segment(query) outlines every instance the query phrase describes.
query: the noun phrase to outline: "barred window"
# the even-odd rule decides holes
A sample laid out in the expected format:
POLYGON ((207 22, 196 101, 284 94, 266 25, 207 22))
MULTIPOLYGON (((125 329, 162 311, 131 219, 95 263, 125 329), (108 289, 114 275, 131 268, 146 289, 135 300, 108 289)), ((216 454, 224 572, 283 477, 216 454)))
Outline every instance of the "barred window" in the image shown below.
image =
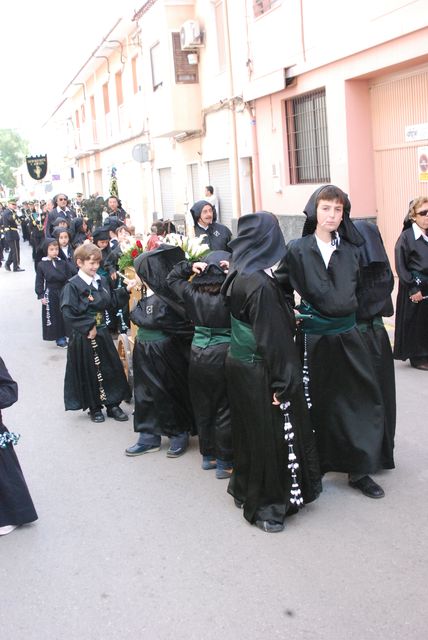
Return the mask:
POLYGON ((325 90, 321 89, 285 102, 287 130, 290 180, 290 184, 330 182, 330 174, 327 123, 326 117, 325 90))
POLYGON ((278 0, 253 0, 253 9, 254 17, 258 17, 258 16, 262 15, 278 4, 278 0))

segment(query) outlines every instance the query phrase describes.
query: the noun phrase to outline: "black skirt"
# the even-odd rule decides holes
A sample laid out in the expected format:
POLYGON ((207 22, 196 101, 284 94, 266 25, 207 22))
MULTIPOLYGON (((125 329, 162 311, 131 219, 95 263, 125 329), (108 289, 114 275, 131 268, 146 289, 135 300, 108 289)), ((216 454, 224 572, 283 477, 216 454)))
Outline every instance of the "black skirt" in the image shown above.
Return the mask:
MULTIPOLYGON (((394 351, 394 358, 398 360, 405 360, 409 358, 428 358, 428 299, 418 303, 411 302, 409 288, 404 285, 400 282, 397 296, 395 326, 394 351)), ((423 295, 428 295, 428 286, 425 286, 422 291, 423 295)))
POLYGON ((66 336, 66 331, 60 307, 60 296, 62 288, 56 288, 48 287, 45 292, 45 297, 47 301, 47 304, 42 304, 42 330, 43 340, 52 341, 66 336))

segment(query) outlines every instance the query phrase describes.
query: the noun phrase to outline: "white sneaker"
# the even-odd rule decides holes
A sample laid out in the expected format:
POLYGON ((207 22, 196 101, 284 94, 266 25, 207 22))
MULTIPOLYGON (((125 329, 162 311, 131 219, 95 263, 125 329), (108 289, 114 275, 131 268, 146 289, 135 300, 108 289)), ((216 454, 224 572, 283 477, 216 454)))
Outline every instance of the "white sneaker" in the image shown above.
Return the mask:
POLYGON ((0 536, 9 534, 10 533, 17 528, 17 525, 8 525, 6 526, 0 527, 0 536))

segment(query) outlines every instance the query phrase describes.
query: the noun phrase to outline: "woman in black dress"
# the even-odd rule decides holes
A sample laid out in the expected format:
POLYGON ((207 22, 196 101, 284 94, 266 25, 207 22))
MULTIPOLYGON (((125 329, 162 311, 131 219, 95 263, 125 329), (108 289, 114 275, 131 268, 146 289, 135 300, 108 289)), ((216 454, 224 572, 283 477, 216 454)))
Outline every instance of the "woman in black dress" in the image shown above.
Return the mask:
POLYGON ((403 226, 403 230, 395 246, 395 259, 396 269, 399 279, 399 286, 397 299, 394 350, 394 358, 398 360, 410 359, 411 366, 420 370, 428 371, 428 200, 427 196, 414 199, 410 204, 410 209, 403 226))

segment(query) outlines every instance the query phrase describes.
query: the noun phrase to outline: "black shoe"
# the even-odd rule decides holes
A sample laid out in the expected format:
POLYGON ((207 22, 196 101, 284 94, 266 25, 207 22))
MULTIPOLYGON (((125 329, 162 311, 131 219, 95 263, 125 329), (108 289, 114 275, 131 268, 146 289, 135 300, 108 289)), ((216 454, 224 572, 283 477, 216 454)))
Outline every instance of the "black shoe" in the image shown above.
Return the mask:
POLYGON ((8 270, 10 273, 11 269, 10 266, 7 264, 5 264, 5 268, 7 272, 8 270))
POLYGON ((414 362, 411 361, 411 367, 421 370, 428 371, 428 361, 422 362, 418 361, 414 362))
POLYGON ((235 506, 239 509, 242 509, 244 505, 244 502, 236 498, 234 498, 234 502, 235 506))
POLYGON ((21 272, 25 271, 25 269, 20 267, 18 267, 12 271, 17 272, 21 272))
POLYGON ((91 420, 96 423, 100 423, 105 421, 105 418, 101 410, 90 410, 89 413, 91 420))
POLYGON ((385 495, 385 493, 381 486, 376 483, 370 476, 366 475, 356 481, 349 480, 349 485, 354 488, 360 490, 365 496, 376 499, 383 498, 385 495))
POLYGON ((258 528, 265 532, 271 532, 271 533, 283 531, 285 527, 286 526, 282 523, 276 522, 268 520, 258 520, 254 523, 258 528))
POLYGON ((129 418, 123 411, 119 406, 110 406, 112 407, 107 407, 107 416, 112 418, 117 421, 127 421, 130 419, 129 418))

